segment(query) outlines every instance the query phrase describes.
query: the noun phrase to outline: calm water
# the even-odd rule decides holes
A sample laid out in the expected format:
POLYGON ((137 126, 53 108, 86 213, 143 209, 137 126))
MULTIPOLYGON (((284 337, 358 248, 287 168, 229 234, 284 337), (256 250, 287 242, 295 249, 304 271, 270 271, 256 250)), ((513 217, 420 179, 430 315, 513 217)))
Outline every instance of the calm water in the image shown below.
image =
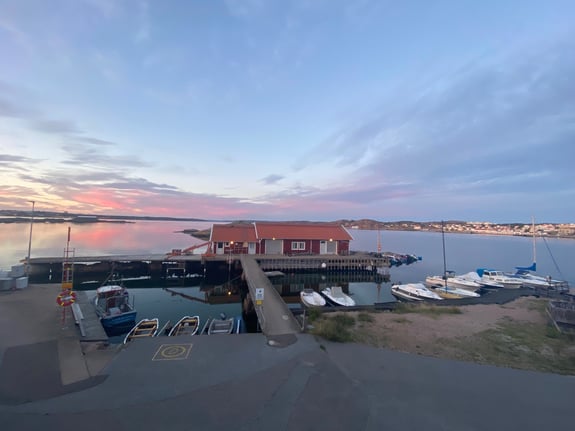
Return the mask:
MULTIPOLYGON (((203 229, 212 225, 208 222, 137 222, 124 224, 94 224, 72 225, 70 248, 75 250, 76 256, 137 253, 164 253, 176 248, 182 249, 203 242, 180 232, 184 229, 203 229)), ((349 292, 358 304, 370 304, 395 300, 389 291, 393 282, 420 282, 429 274, 441 274, 443 270, 442 239, 439 233, 381 231, 380 236, 383 251, 414 254, 423 257, 421 261, 408 266, 403 266, 390 269, 391 281, 387 283, 350 282, 348 286, 349 292)), ((511 272, 515 266, 528 266, 532 261, 532 239, 527 237, 514 237, 450 234, 445 234, 447 268, 460 273, 472 271, 479 267, 489 267, 511 272)), ((175 321, 185 314, 198 314, 202 320, 221 314, 236 315, 241 313, 240 303, 211 305, 199 302, 206 299, 206 292, 211 286, 202 286, 178 288, 188 296, 200 299, 198 301, 171 294, 160 288, 131 288, 138 311, 138 317, 158 317, 162 324, 168 320, 175 321)), ((575 286, 575 240, 547 239, 550 254, 543 240, 537 239, 538 273, 566 279, 575 286), (561 273, 556 268, 553 257, 561 273)), ((27 255, 30 225, 25 224, 0 224, 0 235, 2 247, 0 251, 0 268, 7 269, 27 255)), ((66 245, 68 224, 44 224, 34 223, 31 257, 62 256, 66 245)), ((354 238, 351 250, 366 251, 377 251, 377 235, 375 231, 350 230, 354 238)), ((295 284, 289 288, 293 293, 302 288, 302 284, 295 284)), ((319 278, 314 287, 324 287, 319 278)), ((296 302, 289 307, 300 307, 296 302)), ((325 286, 330 285, 329 281, 325 279, 325 286)))

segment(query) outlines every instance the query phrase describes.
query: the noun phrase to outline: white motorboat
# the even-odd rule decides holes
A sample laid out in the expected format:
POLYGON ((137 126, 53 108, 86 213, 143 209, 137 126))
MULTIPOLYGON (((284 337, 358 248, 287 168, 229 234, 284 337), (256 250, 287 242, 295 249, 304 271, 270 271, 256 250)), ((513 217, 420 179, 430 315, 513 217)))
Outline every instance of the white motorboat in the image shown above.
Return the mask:
POLYGON ((486 279, 482 279, 475 270, 461 275, 458 277, 468 280, 473 281, 481 285, 482 288, 491 289, 495 289, 504 288, 503 284, 490 280, 486 279))
POLYGON ((444 287, 446 283, 448 287, 460 289, 465 289, 474 292, 481 289, 482 285, 476 281, 471 280, 455 274, 453 271, 446 271, 446 275, 445 278, 439 275, 426 277, 425 284, 429 287, 434 287, 439 286, 444 287))
POLYGON ((512 277, 505 275, 502 271, 489 269, 479 268, 476 273, 481 277, 482 280, 499 283, 505 288, 520 288, 523 286, 523 282, 519 278, 512 277))
POLYGON ((429 289, 422 283, 408 283, 406 284, 400 284, 392 285, 391 290, 392 295, 400 299, 411 301, 434 300, 442 300, 443 298, 436 293, 429 289))
POLYGON ((333 287, 328 287, 322 290, 321 292, 329 302, 335 305, 348 307, 356 305, 354 300, 348 295, 343 292, 341 286, 331 286, 333 287))
POLYGON ((304 288, 300 293, 300 298, 303 305, 310 308, 318 307, 322 307, 326 305, 326 301, 319 293, 314 290, 309 288, 304 288))

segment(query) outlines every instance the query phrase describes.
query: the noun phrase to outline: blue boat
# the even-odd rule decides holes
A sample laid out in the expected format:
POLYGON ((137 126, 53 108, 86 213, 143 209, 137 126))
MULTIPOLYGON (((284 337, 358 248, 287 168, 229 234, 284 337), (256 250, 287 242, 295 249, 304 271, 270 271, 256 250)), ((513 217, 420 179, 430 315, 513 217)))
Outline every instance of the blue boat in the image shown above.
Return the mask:
POLYGON ((96 295, 94 301, 96 312, 105 330, 111 330, 125 328, 130 328, 134 326, 136 319, 137 311, 134 309, 133 302, 130 302, 130 295, 126 288, 120 284, 112 284, 99 287, 96 291, 96 295))

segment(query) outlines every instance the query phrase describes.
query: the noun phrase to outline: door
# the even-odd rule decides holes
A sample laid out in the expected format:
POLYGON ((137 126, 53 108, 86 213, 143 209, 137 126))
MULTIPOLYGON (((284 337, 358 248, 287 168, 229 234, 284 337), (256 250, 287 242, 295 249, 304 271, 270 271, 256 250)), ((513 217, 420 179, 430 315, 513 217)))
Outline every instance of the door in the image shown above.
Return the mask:
POLYGON ((256 243, 254 242, 250 242, 248 245, 248 254, 255 254, 256 252, 256 243))
POLYGON ((323 255, 323 254, 327 254, 327 242, 325 240, 321 240, 323 241, 320 241, 320 248, 319 253, 323 255))
POLYGON ((282 240, 266 240, 265 245, 265 254, 282 254, 282 240))

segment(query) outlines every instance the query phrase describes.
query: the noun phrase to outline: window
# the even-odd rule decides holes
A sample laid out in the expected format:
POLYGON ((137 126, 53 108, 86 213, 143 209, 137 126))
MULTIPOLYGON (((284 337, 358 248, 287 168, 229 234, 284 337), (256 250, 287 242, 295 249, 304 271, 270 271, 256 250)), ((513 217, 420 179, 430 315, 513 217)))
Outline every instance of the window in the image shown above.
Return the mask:
POLYGON ((305 250, 305 242, 303 241, 292 241, 291 246, 291 250, 305 250))

